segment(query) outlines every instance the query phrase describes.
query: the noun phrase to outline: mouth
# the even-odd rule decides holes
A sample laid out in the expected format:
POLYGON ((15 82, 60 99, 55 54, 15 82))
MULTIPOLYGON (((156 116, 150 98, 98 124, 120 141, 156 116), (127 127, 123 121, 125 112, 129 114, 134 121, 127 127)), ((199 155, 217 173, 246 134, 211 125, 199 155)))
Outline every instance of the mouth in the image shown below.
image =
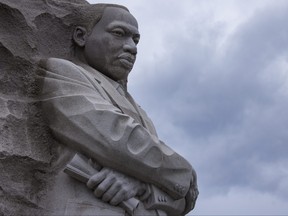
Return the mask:
POLYGON ((133 56, 129 54, 123 54, 119 56, 119 60, 120 62, 125 68, 132 69, 135 62, 135 56, 133 56))
POLYGON ((133 68, 134 63, 126 59, 121 58, 120 60, 119 60, 122 65, 126 68, 131 69, 133 68))

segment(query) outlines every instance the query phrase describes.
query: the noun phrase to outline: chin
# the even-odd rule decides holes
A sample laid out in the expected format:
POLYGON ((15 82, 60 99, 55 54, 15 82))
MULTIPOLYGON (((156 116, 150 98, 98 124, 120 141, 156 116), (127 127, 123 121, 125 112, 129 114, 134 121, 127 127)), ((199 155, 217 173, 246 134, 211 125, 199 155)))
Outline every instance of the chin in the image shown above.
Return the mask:
POLYGON ((120 68, 116 68, 108 74, 110 75, 109 77, 116 81, 122 80, 126 80, 127 79, 129 74, 131 70, 132 69, 127 70, 127 69, 120 68))

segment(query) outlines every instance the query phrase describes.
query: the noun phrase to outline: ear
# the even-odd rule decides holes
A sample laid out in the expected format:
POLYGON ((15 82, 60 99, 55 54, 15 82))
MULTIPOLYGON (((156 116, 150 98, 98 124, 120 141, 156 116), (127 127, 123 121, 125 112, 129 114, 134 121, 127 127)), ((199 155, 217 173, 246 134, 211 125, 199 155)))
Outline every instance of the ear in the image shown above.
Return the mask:
POLYGON ((74 31, 73 35, 73 39, 76 44, 80 47, 84 47, 86 42, 87 36, 88 36, 86 28, 79 26, 77 26, 74 31))

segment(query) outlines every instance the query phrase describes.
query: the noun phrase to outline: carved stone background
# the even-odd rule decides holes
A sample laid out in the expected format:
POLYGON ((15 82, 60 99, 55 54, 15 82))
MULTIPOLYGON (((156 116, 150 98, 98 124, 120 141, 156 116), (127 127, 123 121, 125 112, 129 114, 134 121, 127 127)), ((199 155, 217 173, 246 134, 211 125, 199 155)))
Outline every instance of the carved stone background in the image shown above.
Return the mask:
MULTIPOLYGON (((37 70, 36 59, 52 56, 65 58, 69 55, 71 46, 71 28, 70 24, 63 21, 63 17, 68 16, 69 12, 62 4, 66 1, 44 0, 0 0, 0 145, 0 215, 41 214, 50 213, 45 210, 45 195, 47 190, 49 190, 49 179, 52 175, 49 165, 53 156, 53 145, 55 142, 51 137, 44 123, 37 97, 40 87, 36 77, 37 70)), ((76 0, 68 2, 81 3, 88 3, 83 0, 76 0)))

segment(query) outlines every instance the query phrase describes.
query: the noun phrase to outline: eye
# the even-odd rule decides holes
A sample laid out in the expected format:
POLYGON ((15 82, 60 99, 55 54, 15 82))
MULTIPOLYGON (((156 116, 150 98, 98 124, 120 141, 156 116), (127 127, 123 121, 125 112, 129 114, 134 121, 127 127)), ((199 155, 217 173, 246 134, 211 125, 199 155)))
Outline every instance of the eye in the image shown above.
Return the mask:
POLYGON ((135 44, 138 44, 140 39, 140 37, 139 36, 135 36, 134 38, 133 36, 133 40, 135 44))
POLYGON ((123 37, 125 35, 125 31, 122 29, 118 28, 113 30, 112 29, 111 33, 116 36, 121 37, 123 37))

